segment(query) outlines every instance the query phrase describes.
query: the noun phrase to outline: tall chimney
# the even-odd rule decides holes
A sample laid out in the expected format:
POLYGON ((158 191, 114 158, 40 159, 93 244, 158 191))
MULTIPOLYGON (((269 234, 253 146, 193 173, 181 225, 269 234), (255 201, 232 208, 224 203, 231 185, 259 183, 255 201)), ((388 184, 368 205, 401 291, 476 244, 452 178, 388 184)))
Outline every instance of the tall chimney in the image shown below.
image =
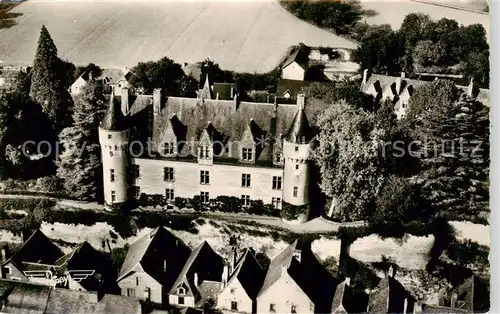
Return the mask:
POLYGON ((403 308, 403 313, 405 314, 407 313, 408 303, 408 298, 405 298, 403 308))
POLYGON ((153 107, 154 115, 158 115, 160 113, 161 109, 162 96, 162 92, 161 88, 155 88, 153 92, 153 107))
POLYGON ((127 87, 123 87, 121 90, 121 108, 123 115, 127 115, 130 109, 129 98, 129 90, 127 87))
POLYGON ((455 309, 456 305, 458 299, 458 295, 456 292, 452 294, 450 302, 450 307, 455 309))
POLYGON ((1 257, 1 262, 4 262, 7 258, 6 247, 4 247, 6 246, 2 247, 0 251, 1 257))
POLYGON ((236 112, 238 108, 238 95, 235 93, 233 96, 233 112, 236 112))
POLYGON ((368 69, 364 69, 363 74, 362 86, 364 86, 366 84, 368 77, 368 69))
POLYGON ((297 105, 300 109, 304 109, 305 105, 305 95, 303 93, 299 93, 297 96, 297 105))
POLYGON ((350 286, 351 278, 350 277, 346 277, 345 280, 346 285, 349 286, 350 286))
POLYGON ((228 265, 224 265, 224 266, 221 280, 223 285, 224 287, 227 282, 229 275, 228 265))
POLYGON ((396 95, 394 96, 398 96, 399 95, 401 91, 401 87, 402 79, 403 78, 399 77, 396 80, 396 85, 395 89, 396 89, 395 91, 396 95))
POLYGON ((420 301, 416 301, 414 305, 414 309, 413 313, 416 314, 421 314, 422 312, 422 302, 420 301))
POLYGON ((474 88, 473 78, 471 78, 467 91, 467 95, 470 97, 474 96, 473 95, 473 86, 474 88))
POLYGON ((196 273, 194 273, 194 284, 197 289, 199 285, 198 278, 198 274, 196 273))

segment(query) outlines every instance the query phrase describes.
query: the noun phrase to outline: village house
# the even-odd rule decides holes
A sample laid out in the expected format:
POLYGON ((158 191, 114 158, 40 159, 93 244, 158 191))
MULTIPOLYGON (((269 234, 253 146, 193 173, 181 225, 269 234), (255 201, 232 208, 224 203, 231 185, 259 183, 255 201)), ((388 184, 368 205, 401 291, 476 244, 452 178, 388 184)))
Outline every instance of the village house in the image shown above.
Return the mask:
POLYGON ((281 77, 282 79, 297 80, 304 80, 306 76, 306 73, 308 69, 308 59, 303 57, 300 49, 296 49, 295 51, 286 58, 281 67, 282 74, 281 77))
POLYGON ((69 89, 70 94, 74 97, 82 93, 84 87, 90 80, 94 80, 99 82, 102 84, 104 93, 110 93, 112 91, 118 94, 121 94, 123 88, 128 89, 132 87, 129 80, 131 73, 127 68, 123 69, 115 69, 111 68, 107 69, 102 69, 100 75, 95 78, 92 72, 86 71, 79 76, 72 84, 69 89))
MULTIPOLYGON (((382 101, 388 100, 393 103, 395 112, 398 119, 403 118, 406 114, 408 109, 409 101, 415 90, 417 88, 429 82, 426 81, 406 78, 405 72, 402 72, 400 77, 386 76, 388 75, 371 74, 366 68, 363 72, 363 76, 361 84, 361 90, 366 94, 373 96, 375 100, 382 101)), ((489 106, 489 90, 476 88, 474 84, 472 79, 468 86, 463 86, 457 85, 464 93, 482 103, 486 106, 489 106)))
POLYGON ((296 240, 271 261, 262 286, 257 297, 257 313, 327 313, 331 311, 332 300, 337 282, 323 267, 313 252, 311 251, 310 244, 300 243, 296 240))
POLYGON ((26 313, 57 314, 80 313, 106 314, 110 313, 131 314, 142 314, 141 305, 137 299, 129 298, 116 295, 104 294, 95 292, 77 291, 24 282, 5 280, 0 280, 0 311, 3 313, 26 313))
POLYGON ((367 295, 363 292, 355 292, 350 284, 350 279, 348 276, 344 281, 338 284, 336 288, 332 303, 331 312, 333 314, 340 314, 361 313, 365 312, 367 304, 367 295))
POLYGON ((169 292, 169 304, 178 306, 202 308, 206 305, 213 306, 217 303, 217 296, 220 291, 223 278, 224 264, 223 258, 215 252, 208 242, 204 241, 193 250, 172 287, 169 292))
MULTIPOLYGON (((232 196, 241 198, 243 206, 249 206, 255 198, 280 209, 283 203, 300 206, 309 204, 311 151, 315 134, 309 124, 304 95, 299 95, 295 104, 241 102, 236 97, 232 100, 211 100, 211 89, 207 88, 201 98, 164 97, 161 89, 156 89, 152 95, 133 96, 126 90, 119 96, 111 95, 108 109, 99 128, 104 177, 104 197, 107 207, 125 203, 144 194, 163 194, 170 203, 177 197, 191 198, 198 194, 204 203, 218 196, 232 196)), ((299 219, 306 222, 308 215, 306 211, 299 219)))
POLYGON ((63 257, 64 253, 48 238, 40 230, 36 230, 23 244, 20 249, 4 262, 1 268, 1 274, 3 279, 26 281, 38 280, 28 275, 30 270, 38 270, 38 264, 50 265, 54 265, 56 261, 63 257))
POLYGON ((149 233, 145 235, 130 245, 124 262, 118 275, 117 283, 121 290, 122 295, 150 301, 159 304, 168 304, 168 293, 187 262, 190 255, 190 249, 180 240, 173 235, 163 227, 157 227, 149 233))
POLYGON ((413 313, 414 311, 415 298, 404 288, 400 282, 395 279, 395 270, 391 265, 386 277, 382 278, 376 288, 370 291, 367 310, 368 313, 397 313, 406 314, 413 313))
POLYGON ((222 283, 223 287, 218 296, 216 308, 224 312, 251 313, 256 313, 257 309, 256 299, 263 282, 264 278, 266 272, 259 263, 251 249, 246 248, 239 259, 235 262, 230 262, 230 265, 225 265, 224 275, 230 274, 228 278, 224 278, 222 283))

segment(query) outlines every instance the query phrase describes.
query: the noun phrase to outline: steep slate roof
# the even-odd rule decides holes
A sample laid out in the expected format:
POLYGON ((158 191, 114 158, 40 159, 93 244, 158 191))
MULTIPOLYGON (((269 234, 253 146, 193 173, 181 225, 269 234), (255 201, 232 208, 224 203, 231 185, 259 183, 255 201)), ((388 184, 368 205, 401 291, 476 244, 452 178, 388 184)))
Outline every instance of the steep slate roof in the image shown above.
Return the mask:
POLYGON ((297 57, 301 57, 300 52, 301 54, 301 49, 296 49, 296 51, 289 55, 284 61, 282 67, 282 69, 288 66, 294 62, 297 62, 302 69, 306 70, 308 66, 308 60, 300 60, 302 59, 297 57))
POLYGON ((134 271, 144 271, 150 275, 168 290, 177 277, 186 262, 190 252, 189 248, 180 240, 163 227, 158 227, 136 241, 129 247, 126 257, 118 276, 118 281, 124 278, 134 271), (163 271, 165 265, 167 271, 163 271))
POLYGON ((209 242, 204 241, 193 250, 190 255, 175 282, 170 290, 170 294, 175 294, 178 286, 182 284, 186 284, 190 290, 189 292, 193 293, 197 302, 200 298, 199 290, 195 287, 194 274, 196 273, 198 277, 198 285, 205 281, 220 281, 222 279, 223 265, 223 258, 216 253, 208 243, 209 242))
POLYGON ((113 92, 110 97, 109 104, 100 126, 102 129, 112 131, 119 131, 126 130, 127 126, 125 118, 120 107, 120 103, 116 100, 113 92))
POLYGON ((256 298, 263 283, 266 273, 265 271, 258 262, 251 250, 247 248, 237 263, 233 272, 228 280, 228 284, 237 278, 238 280, 245 290, 247 294, 252 300, 256 299, 256 298))
POLYGON ((466 280, 460 285, 453 289, 453 292, 457 294, 457 299, 455 307, 456 308, 468 311, 469 312, 481 312, 489 310, 489 292, 487 287, 488 283, 486 282, 482 282, 479 277, 473 275, 466 280))
POLYGON ((433 305, 422 304, 422 314, 432 313, 433 314, 448 314, 448 313, 452 314, 457 313, 457 314, 464 313, 473 313, 468 311, 460 309, 448 307, 433 305))
POLYGON ((380 280, 379 286, 371 292, 369 297, 368 312, 371 313, 402 313, 403 311, 405 299, 408 299, 407 313, 413 313, 413 302, 414 300, 402 285, 392 277, 388 276, 380 280))
POLYGON ((101 286, 101 279, 109 278, 109 282, 117 278, 113 278, 116 273, 109 258, 105 253, 95 249, 95 248, 86 241, 79 245, 76 249, 59 259, 54 263, 62 268, 59 269, 70 271, 70 277, 78 277, 78 272, 74 274, 71 271, 94 270, 94 274, 79 282, 80 285, 88 291, 97 291, 101 286))
POLYGON ((288 274, 310 299, 315 305, 315 312, 320 313, 325 313, 331 311, 332 299, 338 280, 334 279, 322 265, 316 256, 311 250, 310 243, 303 243, 296 240, 271 261, 261 289, 258 295, 261 295, 282 277, 282 270, 286 270, 288 274), (300 256, 300 259, 294 256, 297 251, 300 256))
POLYGON ((296 114, 291 126, 286 136, 286 140, 292 143, 307 143, 313 139, 315 135, 308 121, 304 109, 300 109, 296 114))
POLYGON ((65 254, 54 244, 38 229, 27 239, 19 250, 6 261, 2 264, 6 265, 9 262, 13 262, 19 270, 24 271, 28 265, 24 263, 35 263, 52 265, 65 254))
POLYGON ((203 307, 208 300, 216 301, 218 295, 221 290, 221 284, 220 282, 205 280, 199 285, 198 290, 200 299, 197 301, 196 306, 199 307, 203 307))
POLYGON ((137 299, 114 295, 104 294, 100 300, 96 301, 96 297, 93 293, 64 289, 55 288, 47 286, 22 282, 1 280, 0 285, 5 292, 2 297, 6 302, 2 312, 9 313, 24 313, 33 314, 37 313, 52 314, 83 313, 93 313, 97 314, 114 313, 140 313, 141 309, 141 305, 137 299))

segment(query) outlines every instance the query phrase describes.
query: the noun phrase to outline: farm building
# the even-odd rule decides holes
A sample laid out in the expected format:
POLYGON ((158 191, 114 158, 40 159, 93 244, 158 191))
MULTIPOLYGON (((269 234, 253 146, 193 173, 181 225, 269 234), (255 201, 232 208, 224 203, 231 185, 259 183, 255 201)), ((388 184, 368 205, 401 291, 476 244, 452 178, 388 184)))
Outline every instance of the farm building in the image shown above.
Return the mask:
POLYGON ((87 71, 83 73, 76 79, 74 83, 70 86, 69 91, 72 96, 76 96, 80 94, 83 88, 89 80, 95 80, 102 83, 104 88, 104 93, 111 93, 111 90, 120 95, 122 89, 125 88, 130 89, 131 85, 128 80, 130 78, 131 72, 127 69, 116 69, 110 68, 108 69, 103 69, 99 76, 95 77, 87 71))

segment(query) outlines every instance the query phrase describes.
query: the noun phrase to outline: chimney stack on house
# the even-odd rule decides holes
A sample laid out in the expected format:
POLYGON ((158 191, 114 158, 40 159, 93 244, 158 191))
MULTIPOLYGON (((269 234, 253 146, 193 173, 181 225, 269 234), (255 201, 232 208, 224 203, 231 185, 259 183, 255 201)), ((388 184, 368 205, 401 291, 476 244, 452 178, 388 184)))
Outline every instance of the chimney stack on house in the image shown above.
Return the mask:
POLYGON ((346 277, 345 280, 346 285, 349 286, 350 286, 351 278, 350 277, 346 277))
POLYGON ((468 86, 467 93, 467 94, 469 97, 473 97, 473 90, 474 86, 473 79, 472 77, 468 86))
POLYGON ((160 114, 161 110, 162 94, 162 89, 160 88, 155 88, 153 92, 153 109, 154 115, 156 115, 160 114))
POLYGON ((3 246, 0 251, 1 257, 1 262, 3 262, 7 260, 7 253, 6 248, 7 247, 3 246))
POLYGON ((392 265, 391 265, 388 270, 388 276, 394 278, 395 278, 396 270, 394 266, 392 265))
POLYGON ((167 262, 165 259, 163 262, 163 271, 166 272, 167 270, 167 262))
POLYGON ((403 313, 405 314, 407 313, 408 305, 408 298, 406 297, 404 301, 403 309, 403 313))
POLYGON ((127 115, 130 109, 129 98, 129 94, 130 96, 129 90, 127 87, 123 87, 121 90, 121 108, 123 115, 127 115))
POLYGON ((405 72, 401 72, 401 76, 400 77, 396 79, 396 95, 399 95, 401 92, 401 87, 402 81, 405 77, 405 72))
POLYGON ((305 105, 305 95, 303 93, 299 93, 297 96, 297 105, 300 109, 304 109, 305 105))
POLYGON ((227 264, 225 264, 223 268, 222 276, 221 281, 223 288, 227 283, 229 275, 229 268, 227 264))
POLYGON ((368 77, 368 69, 364 69, 363 74, 362 86, 364 86, 366 84, 368 77))
POLYGON ((416 314, 421 314, 422 312, 422 302, 420 301, 416 301, 414 305, 414 309, 413 313, 416 314))
POLYGON ((450 307, 452 308, 456 308, 457 305, 458 295, 456 292, 452 294, 450 302, 450 307))
POLYGON ((194 285, 197 289, 199 285, 198 278, 198 274, 196 273, 194 273, 194 285))

